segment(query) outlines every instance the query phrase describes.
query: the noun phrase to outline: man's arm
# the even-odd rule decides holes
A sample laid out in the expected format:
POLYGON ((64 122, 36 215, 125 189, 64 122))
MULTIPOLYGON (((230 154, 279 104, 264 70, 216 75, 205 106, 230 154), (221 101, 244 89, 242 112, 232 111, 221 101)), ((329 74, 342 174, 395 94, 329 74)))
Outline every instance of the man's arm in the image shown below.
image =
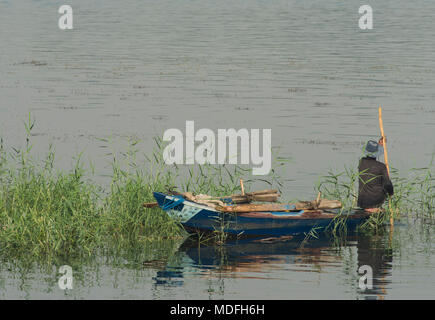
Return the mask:
POLYGON ((389 177, 386 166, 384 165, 383 171, 382 174, 383 187, 386 193, 387 193, 391 196, 395 195, 394 194, 394 190, 393 185, 389 177))

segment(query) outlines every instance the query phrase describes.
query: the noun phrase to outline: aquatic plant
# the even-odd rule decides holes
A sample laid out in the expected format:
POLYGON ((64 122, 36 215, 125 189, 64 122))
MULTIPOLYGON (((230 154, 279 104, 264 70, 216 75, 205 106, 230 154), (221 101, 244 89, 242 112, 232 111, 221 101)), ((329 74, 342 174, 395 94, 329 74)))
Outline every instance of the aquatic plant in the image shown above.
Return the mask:
POLYGON ((99 240, 99 231, 100 227, 97 222, 98 218, 96 186, 84 181, 83 173, 78 166, 70 173, 54 173, 49 169, 39 169, 32 165, 25 165, 15 170, 8 170, 2 176, 2 183, 0 187, 0 240, 2 249, 16 252, 21 251, 31 255, 46 254, 50 252, 59 252, 65 254, 69 254, 77 248, 87 251, 90 249, 89 244, 99 240))
MULTIPOLYGON (((51 146, 46 157, 39 161, 32 157, 31 132, 36 122, 30 116, 25 124, 26 136, 24 148, 12 148, 11 152, 6 151, 3 139, 0 140, 0 253, 8 255, 28 255, 50 259, 55 256, 90 255, 99 250, 134 246, 139 243, 146 244, 159 239, 183 238, 186 234, 181 226, 158 208, 151 209, 142 207, 144 202, 154 201, 153 191, 167 192, 169 190, 188 191, 219 196, 240 192, 239 179, 247 176, 247 168, 236 166, 216 166, 208 164, 191 167, 169 166, 164 163, 162 155, 164 144, 160 138, 154 138, 154 148, 151 152, 140 154, 138 146, 139 139, 129 138, 126 151, 110 153, 112 175, 108 186, 98 184, 91 180, 90 172, 84 168, 81 153, 76 158, 76 163, 71 170, 55 171, 55 153, 51 146)), ((218 239, 226 241, 220 229, 215 231, 218 239)), ((257 180, 249 178, 244 181, 247 187, 257 180)), ((111 144, 110 139, 98 139, 104 143, 111 144)), ((271 180, 276 179, 272 171, 271 180)), ((264 179, 268 184, 274 183, 264 179)))

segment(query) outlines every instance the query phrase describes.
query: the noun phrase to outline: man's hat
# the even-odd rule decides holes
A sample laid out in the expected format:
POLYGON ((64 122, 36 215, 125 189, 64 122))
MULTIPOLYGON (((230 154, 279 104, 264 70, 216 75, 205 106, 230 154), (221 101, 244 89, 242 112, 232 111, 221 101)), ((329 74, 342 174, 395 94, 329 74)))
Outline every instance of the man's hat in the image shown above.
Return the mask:
POLYGON ((376 141, 370 140, 366 143, 364 150, 365 156, 368 157, 376 158, 381 155, 380 154, 380 152, 381 154, 379 145, 376 141))

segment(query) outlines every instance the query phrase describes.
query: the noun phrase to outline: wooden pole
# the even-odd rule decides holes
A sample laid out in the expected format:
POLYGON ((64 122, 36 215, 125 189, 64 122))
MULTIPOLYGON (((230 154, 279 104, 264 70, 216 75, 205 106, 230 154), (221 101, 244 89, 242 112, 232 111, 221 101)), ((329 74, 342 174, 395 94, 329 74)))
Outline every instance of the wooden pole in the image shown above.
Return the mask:
MULTIPOLYGON (((384 130, 383 126, 382 111, 381 106, 379 106, 379 121, 381 134, 383 142, 384 153, 385 163, 387 170, 389 176, 390 174, 390 173, 388 161, 388 157, 387 148, 384 130)), ((392 237, 392 231, 394 224, 394 220, 393 211, 391 205, 391 199, 389 199, 390 219, 390 237, 392 237)))
POLYGON ((243 181, 244 180, 240 179, 241 193, 243 195, 245 195, 243 181))
POLYGON ((384 132, 382 116, 382 110, 380 105, 379 110, 379 121, 380 125, 381 135, 383 139, 384 156, 385 160, 385 166, 386 164, 388 174, 390 174, 389 166, 388 161, 388 157, 386 141, 384 132))

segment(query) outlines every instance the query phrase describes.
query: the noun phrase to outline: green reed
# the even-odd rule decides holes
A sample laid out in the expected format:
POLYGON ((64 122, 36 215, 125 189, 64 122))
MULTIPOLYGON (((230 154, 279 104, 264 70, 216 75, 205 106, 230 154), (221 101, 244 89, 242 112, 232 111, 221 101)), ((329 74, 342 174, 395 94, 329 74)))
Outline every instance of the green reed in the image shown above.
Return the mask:
MULTIPOLYGON (((247 169, 239 166, 230 166, 200 165, 195 167, 170 165, 164 163, 162 154, 165 146, 160 138, 154 138, 154 149, 145 153, 140 152, 138 139, 130 138, 125 151, 109 153, 112 174, 109 185, 100 185, 91 180, 90 170, 85 170, 80 153, 73 168, 67 171, 56 171, 55 166, 55 154, 51 146, 45 159, 37 160, 32 157, 31 132, 36 122, 30 117, 25 124, 26 138, 24 146, 7 151, 3 139, 0 139, 0 253, 7 255, 27 255, 49 259, 55 256, 91 255, 100 250, 112 250, 146 244, 161 239, 173 239, 185 237, 186 233, 181 226, 158 208, 144 208, 142 203, 154 201, 153 191, 189 191, 217 196, 228 195, 240 191, 239 179, 247 176, 247 169)), ((244 184, 249 187, 256 179, 247 179, 244 184)), ((99 139, 109 146, 112 142, 108 139, 99 139)), ((270 180, 277 180, 273 172, 270 180)))
POLYGON ((31 164, 25 164, 20 168, 13 170, 8 170, 2 173, 2 182, 0 188, 0 238, 2 250, 24 251, 32 255, 37 255, 57 251, 68 255, 73 248, 89 249, 88 244, 98 239, 98 232, 99 226, 97 222, 98 214, 96 205, 97 201, 96 187, 84 181, 82 171, 77 166, 71 173, 54 173, 49 169, 40 169, 31 164))

